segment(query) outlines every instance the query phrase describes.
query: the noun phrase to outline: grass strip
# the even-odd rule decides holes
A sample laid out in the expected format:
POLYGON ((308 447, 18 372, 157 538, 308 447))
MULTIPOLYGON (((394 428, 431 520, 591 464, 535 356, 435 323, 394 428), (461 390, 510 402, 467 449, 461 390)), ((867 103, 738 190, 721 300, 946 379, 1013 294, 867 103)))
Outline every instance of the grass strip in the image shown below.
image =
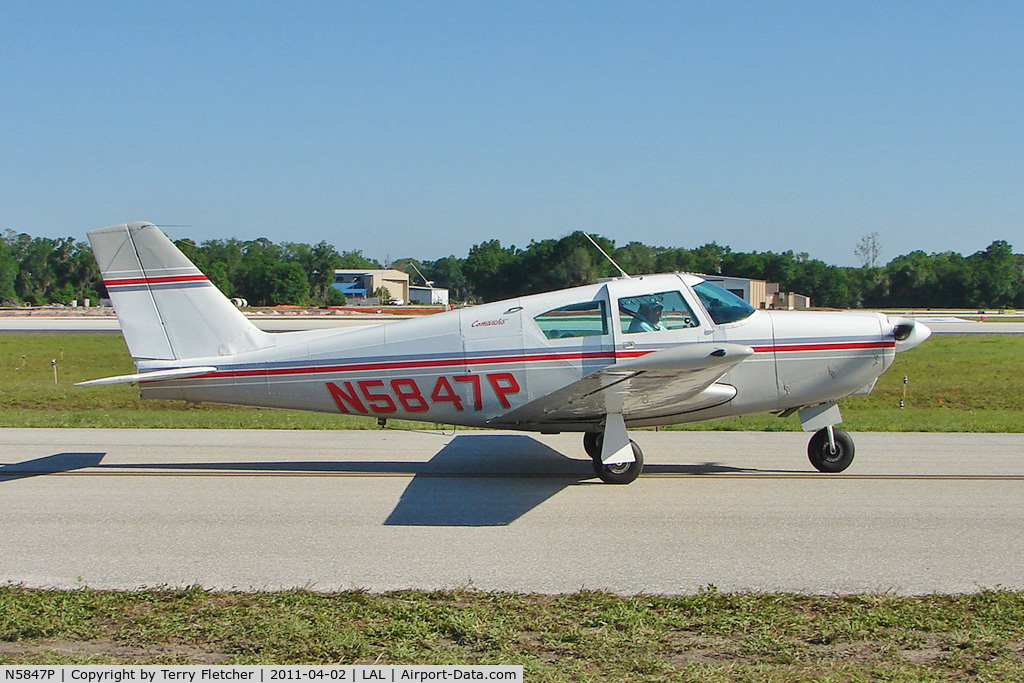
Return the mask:
POLYGON ((211 592, 198 588, 118 592, 83 589, 71 591, 40 590, 0 585, 0 664, 112 663, 240 663, 523 664, 529 681, 845 681, 1024 680, 1024 593, 986 589, 974 594, 904 597, 886 594, 839 596, 718 592, 712 587, 689 596, 618 596, 597 591, 554 596, 466 591, 319 594, 303 590, 268 593, 211 592))
MULTIPOLYGON (((0 427, 100 427, 320 429, 377 429, 374 418, 202 404, 197 407, 181 401, 142 401, 133 385, 72 387, 78 381, 136 371, 120 336, 107 334, 0 333, 0 367, 4 385, 0 397, 0 427), (53 361, 56 360, 57 382, 53 379, 53 361)), ((880 378, 871 396, 846 398, 841 402, 847 430, 860 431, 917 431, 1024 432, 1024 335, 940 335, 908 353, 898 354, 894 366, 880 378), (905 397, 906 409, 898 407, 905 397)), ((780 419, 770 414, 682 425, 672 429, 779 431, 799 431, 797 418, 780 419)), ((389 426, 413 428, 434 427, 430 424, 389 421, 389 426)))

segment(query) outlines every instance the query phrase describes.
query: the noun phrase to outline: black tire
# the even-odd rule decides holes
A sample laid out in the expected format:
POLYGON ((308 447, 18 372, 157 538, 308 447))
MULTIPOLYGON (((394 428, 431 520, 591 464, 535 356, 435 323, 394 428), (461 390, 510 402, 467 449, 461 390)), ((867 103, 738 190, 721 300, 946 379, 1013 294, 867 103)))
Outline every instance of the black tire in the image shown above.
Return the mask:
POLYGON ((839 473, 848 468, 854 459, 855 451, 853 439, 844 431, 833 428, 836 452, 832 453, 830 447, 827 429, 821 429, 812 436, 808 444, 808 456, 811 463, 818 471, 826 473, 839 473))
POLYGON ((635 458, 634 462, 614 465, 604 465, 598 457, 593 459, 593 467, 596 475, 604 482, 610 484, 628 484, 634 481, 640 474, 643 468, 643 458, 641 449, 634 441, 630 440, 630 444, 635 458))
POLYGON ((599 461, 603 442, 603 434, 600 432, 588 432, 583 434, 583 445, 586 452, 592 459, 599 461))

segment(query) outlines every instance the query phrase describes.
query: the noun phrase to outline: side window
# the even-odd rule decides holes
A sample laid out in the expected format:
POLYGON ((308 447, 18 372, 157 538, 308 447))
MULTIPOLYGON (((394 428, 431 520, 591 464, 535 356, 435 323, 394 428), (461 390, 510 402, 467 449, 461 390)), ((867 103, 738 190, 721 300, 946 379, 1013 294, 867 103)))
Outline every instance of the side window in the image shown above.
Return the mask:
POLYGON ((624 333, 633 333, 690 328, 699 326, 699 322, 689 306, 677 290, 654 294, 620 298, 618 304, 621 329, 624 333))
POLYGON ((536 316, 534 320, 548 339, 556 339, 604 335, 608 334, 608 325, 605 301, 589 301, 561 307, 536 316))

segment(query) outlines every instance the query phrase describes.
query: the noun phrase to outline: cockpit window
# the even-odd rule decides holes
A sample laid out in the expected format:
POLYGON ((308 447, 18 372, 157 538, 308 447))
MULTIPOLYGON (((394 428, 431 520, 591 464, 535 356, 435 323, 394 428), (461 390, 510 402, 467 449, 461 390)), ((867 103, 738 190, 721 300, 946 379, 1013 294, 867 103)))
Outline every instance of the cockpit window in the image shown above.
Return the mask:
POLYGON ((618 302, 621 330, 625 333, 635 333, 696 327, 700 324, 678 290, 653 294, 620 298, 618 302))
POLYGON ((608 334, 608 325, 605 302, 599 300, 573 304, 549 311, 535 317, 535 321, 548 339, 570 338, 603 335, 608 334))
POLYGON ((754 313, 755 309, 745 301, 734 294, 714 284, 705 281, 693 287, 700 300, 716 324, 726 324, 745 319, 754 313))

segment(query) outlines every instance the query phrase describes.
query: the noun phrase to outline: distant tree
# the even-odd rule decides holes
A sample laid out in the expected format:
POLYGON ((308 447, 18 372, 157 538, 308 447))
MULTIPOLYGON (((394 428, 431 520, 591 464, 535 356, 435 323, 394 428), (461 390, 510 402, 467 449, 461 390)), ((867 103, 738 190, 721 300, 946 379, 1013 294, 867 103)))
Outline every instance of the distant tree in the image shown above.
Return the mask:
POLYGON ((248 299, 253 305, 271 305, 284 304, 307 305, 309 301, 309 283, 306 270, 297 261, 284 261, 286 249, 271 242, 264 238, 243 242, 243 257, 235 278, 236 294, 248 299))
POLYGON ((945 252, 940 254, 932 254, 931 259, 936 283, 933 290, 934 296, 927 297, 928 306, 944 308, 959 308, 976 306, 973 278, 968 265, 967 259, 957 252, 945 252))
POLYGON ((862 237, 854 251, 861 263, 859 274, 860 304, 875 307, 887 305, 890 289, 890 284, 887 271, 879 267, 882 248, 878 232, 872 232, 862 237))
POLYGON ((472 284, 475 295, 485 301, 491 301, 513 296, 517 291, 517 282, 515 278, 514 267, 518 260, 518 251, 515 247, 503 248, 497 238, 472 246, 463 267, 464 273, 472 284))
MULTIPOLYGON (((510 283, 521 283, 512 290, 517 294, 541 292, 593 283, 600 277, 618 273, 613 267, 581 232, 576 232, 556 240, 550 239, 532 243, 517 256, 516 273, 510 277, 510 283)), ((614 253, 614 243, 600 236, 593 237, 606 253, 614 253)))
POLYGON ((914 308, 935 305, 937 290, 937 278, 935 270, 935 257, 929 257, 924 251, 917 250, 908 254, 896 257, 885 267, 890 286, 887 306, 914 308))
POLYGON ((855 255, 859 258, 862 268, 869 269, 874 269, 878 267, 882 251, 882 247, 878 232, 872 232, 862 237, 855 250, 855 255))
POLYGON ((696 272, 700 271, 697 259, 691 250, 683 248, 664 248, 656 250, 655 259, 655 267, 652 272, 696 272))
POLYGON ((322 305, 327 305, 330 291, 334 289, 335 269, 341 268, 342 257, 333 246, 322 241, 316 245, 311 247, 307 244, 285 243, 283 256, 286 260, 298 263, 306 272, 308 283, 308 297, 310 301, 322 305))
POLYGON ((622 269, 631 275, 646 274, 658 272, 657 257, 660 250, 635 241, 615 250, 612 256, 622 269))
POLYGON ((36 305, 49 303, 47 292, 53 288, 56 280, 49 258, 53 248, 53 241, 46 238, 32 238, 26 234, 18 234, 14 247, 19 263, 19 271, 15 279, 16 293, 20 300, 36 305))
POLYGON ((731 249, 726 246, 720 246, 716 242, 712 242, 701 246, 692 251, 695 263, 695 269, 699 272, 709 274, 724 274, 722 268, 726 257, 731 253, 731 249))
POLYGON ((1012 306, 1022 286, 1022 276, 1010 244, 1003 240, 997 240, 984 250, 971 255, 967 260, 974 286, 977 307, 996 307, 1000 308, 1012 306))
POLYGON ((343 306, 347 304, 347 297, 341 290, 332 286, 328 291, 326 299, 326 306, 343 306))
POLYGON ((382 269, 382 265, 378 261, 368 258, 363 255, 361 250, 345 251, 340 254, 339 269, 358 269, 377 270, 382 269))
POLYGON ((800 270, 791 282, 791 290, 810 296, 813 304, 817 306, 838 307, 851 307, 856 305, 857 295, 855 285, 847 269, 829 265, 817 259, 808 259, 801 262, 800 270))
POLYGON ((15 290, 15 282, 19 269, 18 263, 9 245, 8 246, 6 236, 0 239, 0 303, 7 302, 16 302, 17 298, 15 290))
POLYGON ((253 304, 262 306, 288 304, 295 305, 308 305, 308 281, 304 269, 296 262, 254 262, 245 264, 240 274, 244 296, 253 304))
POLYGON ((88 245, 73 238, 34 238, 24 233, 17 233, 7 230, 3 240, 8 262, 0 287, 10 288, 11 276, 9 262, 12 258, 16 265, 13 275, 13 295, 8 292, 5 298, 40 305, 54 302, 68 304, 72 299, 87 298, 96 298, 101 290, 98 271, 88 245))

